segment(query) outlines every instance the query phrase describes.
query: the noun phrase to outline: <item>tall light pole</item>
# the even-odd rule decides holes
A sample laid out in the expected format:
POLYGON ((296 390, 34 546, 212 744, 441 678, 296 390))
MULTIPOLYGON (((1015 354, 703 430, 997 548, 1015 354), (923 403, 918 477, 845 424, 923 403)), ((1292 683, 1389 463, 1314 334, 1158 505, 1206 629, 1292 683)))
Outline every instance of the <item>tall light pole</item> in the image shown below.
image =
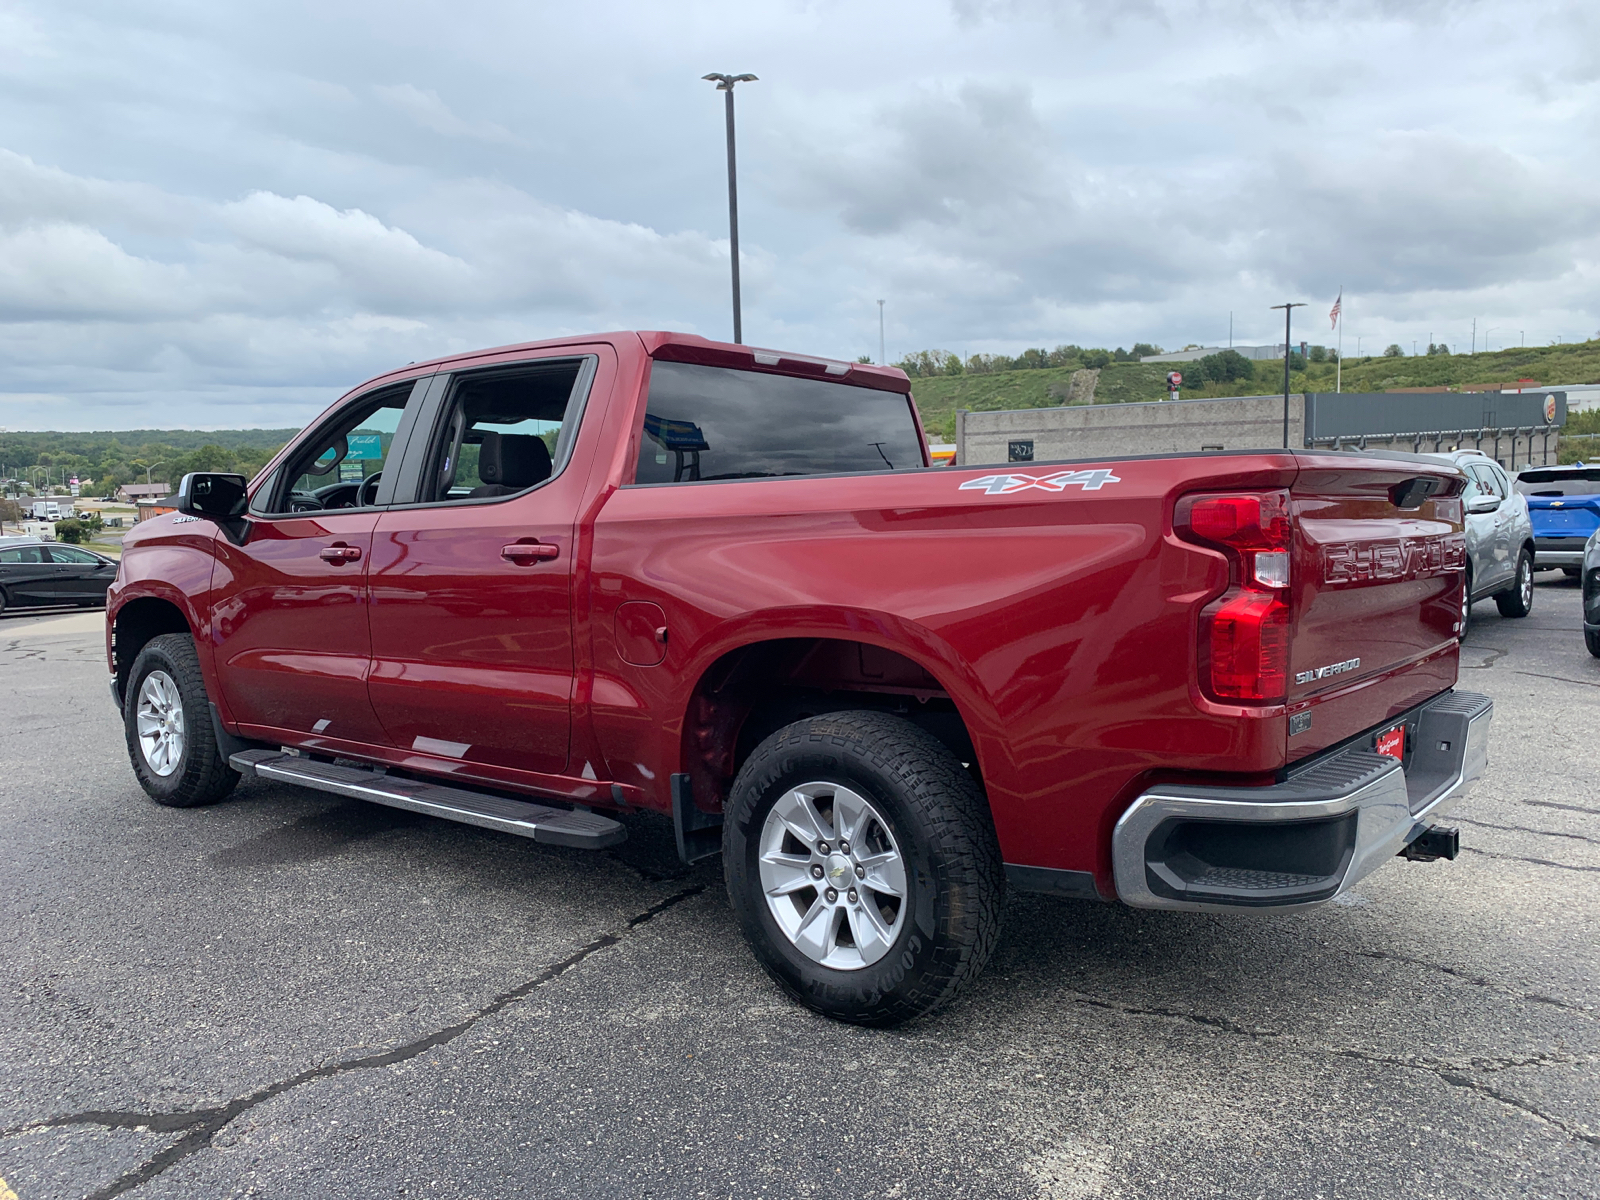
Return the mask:
POLYGON ((1293 308, 1307 306, 1302 302, 1293 302, 1270 307, 1274 310, 1281 309, 1285 311, 1285 336, 1283 430, 1283 448, 1288 449, 1289 443, 1290 375, 1291 345, 1291 320, 1293 308))
POLYGON ((702 77, 706 81, 714 81, 725 96, 731 270, 733 323, 733 343, 742 345, 742 335, 735 148, 734 88, 737 83, 757 81, 758 77, 748 73, 735 76, 723 73, 711 73, 702 77))
POLYGON ((147 487, 151 482, 151 474, 156 467, 167 465, 163 460, 147 467, 147 487))
POLYGON ((881 299, 877 301, 880 312, 880 351, 879 366, 886 366, 886 351, 884 313, 884 309, 885 301, 881 299))

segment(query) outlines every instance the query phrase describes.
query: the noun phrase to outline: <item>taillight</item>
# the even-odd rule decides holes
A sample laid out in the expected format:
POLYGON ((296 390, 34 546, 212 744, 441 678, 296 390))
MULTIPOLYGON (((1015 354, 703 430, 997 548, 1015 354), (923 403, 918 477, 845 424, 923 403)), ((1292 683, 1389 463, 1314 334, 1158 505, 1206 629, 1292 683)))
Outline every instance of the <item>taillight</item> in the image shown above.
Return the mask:
POLYGON ((1201 612, 1199 659, 1208 678, 1201 679, 1204 690, 1220 700, 1253 703, 1278 703, 1286 699, 1289 655, 1290 517, 1287 490, 1189 496, 1179 501, 1174 527, 1185 539, 1220 548, 1230 559, 1230 588, 1201 612))

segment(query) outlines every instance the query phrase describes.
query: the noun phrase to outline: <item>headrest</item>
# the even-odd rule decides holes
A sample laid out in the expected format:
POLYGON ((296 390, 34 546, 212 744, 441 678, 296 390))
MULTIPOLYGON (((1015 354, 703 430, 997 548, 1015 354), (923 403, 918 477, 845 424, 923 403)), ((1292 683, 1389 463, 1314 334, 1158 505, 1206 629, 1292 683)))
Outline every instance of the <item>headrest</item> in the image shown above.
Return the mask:
POLYGON ((482 436, 479 452, 478 474, 484 483, 520 489, 542 482, 551 475, 552 463, 548 448, 543 438, 536 435, 503 434, 485 431, 482 436))

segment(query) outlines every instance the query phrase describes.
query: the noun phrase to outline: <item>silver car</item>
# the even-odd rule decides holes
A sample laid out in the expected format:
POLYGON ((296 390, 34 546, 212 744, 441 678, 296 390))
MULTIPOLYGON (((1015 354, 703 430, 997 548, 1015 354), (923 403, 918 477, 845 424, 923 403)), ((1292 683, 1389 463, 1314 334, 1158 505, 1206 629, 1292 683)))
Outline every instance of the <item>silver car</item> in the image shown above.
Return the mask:
POLYGON ((1463 606, 1461 635, 1466 636, 1473 603, 1492 596, 1502 617, 1525 617, 1532 611, 1533 593, 1534 540, 1527 499, 1513 488, 1505 471, 1493 458, 1473 449, 1428 456, 1450 461, 1469 477, 1463 496, 1467 553, 1466 599, 1463 606))
POLYGON ((1583 616, 1585 640, 1589 653, 1600 659, 1600 530, 1596 530, 1586 543, 1581 570, 1583 616))

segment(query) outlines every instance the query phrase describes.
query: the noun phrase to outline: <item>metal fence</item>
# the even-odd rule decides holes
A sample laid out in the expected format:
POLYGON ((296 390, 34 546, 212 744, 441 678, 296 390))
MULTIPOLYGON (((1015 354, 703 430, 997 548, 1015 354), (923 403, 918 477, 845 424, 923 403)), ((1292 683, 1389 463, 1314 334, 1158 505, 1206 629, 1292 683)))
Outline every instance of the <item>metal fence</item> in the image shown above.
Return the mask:
MULTIPOLYGON (((1342 434, 1307 438, 1307 445, 1326 446, 1336 450, 1369 448, 1369 443, 1385 443, 1392 449, 1399 443, 1410 442, 1413 453, 1422 453, 1429 442, 1433 453, 1443 452, 1447 448, 1464 448, 1467 442, 1499 461, 1502 443, 1509 440, 1511 461, 1505 465, 1512 470, 1518 469, 1517 456, 1518 439, 1526 439, 1528 454, 1521 466, 1550 465, 1552 458, 1551 438, 1561 432, 1558 423, 1526 426, 1492 427, 1366 434, 1342 434), (1533 463, 1535 436, 1541 439, 1538 464, 1533 463), (1492 448, 1484 449, 1487 442, 1492 448)), ((1598 435, 1562 435, 1569 437, 1593 437, 1598 435)))

